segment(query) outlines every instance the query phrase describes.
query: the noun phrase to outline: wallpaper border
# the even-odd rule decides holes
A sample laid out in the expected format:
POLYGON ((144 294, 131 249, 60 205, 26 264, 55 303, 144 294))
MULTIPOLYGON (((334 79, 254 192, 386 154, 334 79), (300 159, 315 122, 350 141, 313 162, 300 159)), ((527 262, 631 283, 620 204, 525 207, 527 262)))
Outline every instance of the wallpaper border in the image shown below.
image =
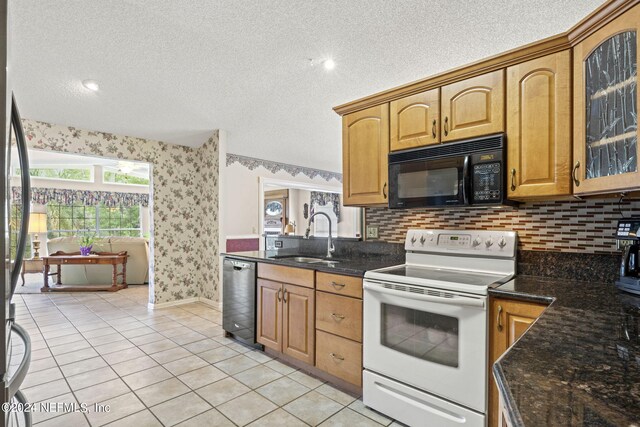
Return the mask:
POLYGON ((272 173, 283 171, 293 176, 300 174, 304 175, 311 179, 316 177, 320 177, 327 181, 334 179, 342 183, 342 174, 340 173, 300 166, 244 156, 235 154, 227 153, 226 160, 226 166, 229 166, 235 163, 237 163, 251 170, 253 170, 261 166, 272 173))

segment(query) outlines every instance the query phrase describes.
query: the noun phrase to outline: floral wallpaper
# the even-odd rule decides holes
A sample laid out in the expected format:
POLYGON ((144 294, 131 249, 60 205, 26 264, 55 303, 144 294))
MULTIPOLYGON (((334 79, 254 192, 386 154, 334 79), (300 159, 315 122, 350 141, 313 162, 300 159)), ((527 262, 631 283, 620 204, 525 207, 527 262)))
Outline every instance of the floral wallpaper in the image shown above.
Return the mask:
MULTIPOLYGON (((129 207, 140 205, 147 207, 149 203, 149 194, 117 192, 95 191, 32 187, 31 190, 31 203, 44 205, 50 202, 54 202, 67 205, 76 204, 82 204, 86 206, 94 206, 103 203, 105 206, 112 207, 120 206, 129 207)), ((12 187, 12 200, 16 203, 21 203, 22 196, 20 187, 12 187)))
POLYGON ((260 166, 273 173, 284 171, 292 176, 302 174, 311 179, 319 176, 327 181, 331 181, 333 179, 342 183, 342 174, 334 172, 323 170, 299 166, 267 160, 227 153, 226 158, 226 165, 228 166, 235 163, 238 163, 252 171, 260 166))
POLYGON ((217 130, 202 147, 194 148, 169 144, 162 142, 87 130, 24 119, 23 124, 29 148, 147 162, 151 164, 152 183, 150 187, 151 236, 150 241, 151 260, 149 281, 151 290, 148 302, 156 304, 193 297, 204 297, 217 301, 219 293, 218 203, 218 180, 219 174, 218 149, 219 135, 217 130))

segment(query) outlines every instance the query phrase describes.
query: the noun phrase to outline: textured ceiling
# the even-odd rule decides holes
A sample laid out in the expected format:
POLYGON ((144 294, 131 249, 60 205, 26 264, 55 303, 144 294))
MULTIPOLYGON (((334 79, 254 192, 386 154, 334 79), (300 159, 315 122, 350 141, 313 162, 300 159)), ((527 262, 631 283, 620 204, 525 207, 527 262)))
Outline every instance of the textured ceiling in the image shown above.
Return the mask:
POLYGON ((201 145, 215 128, 227 130, 229 152, 339 172, 341 165, 341 121, 331 108, 336 105, 440 72, 564 31, 600 5, 603 0, 408 0, 400 1, 378 0, 180 0, 10 0, 10 72, 22 116, 33 119, 193 146, 201 145), (329 73, 320 66, 310 66, 307 58, 320 59, 333 57, 337 67, 329 73), (101 89, 95 94, 80 86, 83 79, 97 79, 101 89))

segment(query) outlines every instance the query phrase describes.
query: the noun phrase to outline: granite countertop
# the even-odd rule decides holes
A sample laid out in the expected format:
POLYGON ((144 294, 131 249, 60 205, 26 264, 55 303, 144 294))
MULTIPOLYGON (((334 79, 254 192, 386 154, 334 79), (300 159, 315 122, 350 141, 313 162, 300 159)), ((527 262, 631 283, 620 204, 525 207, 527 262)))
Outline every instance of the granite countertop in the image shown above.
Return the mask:
POLYGON ((492 368, 512 426, 625 426, 640 425, 640 298, 618 291, 613 284, 598 283, 524 276, 519 276, 510 282, 490 291, 490 295, 551 304, 531 327, 492 368))
POLYGON ((284 258, 271 258, 274 256, 299 255, 303 256, 324 258, 323 255, 313 254, 302 254, 298 251, 294 252, 284 251, 255 251, 224 253, 221 255, 239 259, 243 259, 248 260, 314 270, 331 273, 361 277, 364 276, 365 271, 372 270, 395 265, 404 264, 405 260, 405 254, 371 255, 365 256, 354 254, 348 254, 334 255, 333 260, 339 261, 337 264, 331 265, 306 263, 296 262, 290 259, 284 258))

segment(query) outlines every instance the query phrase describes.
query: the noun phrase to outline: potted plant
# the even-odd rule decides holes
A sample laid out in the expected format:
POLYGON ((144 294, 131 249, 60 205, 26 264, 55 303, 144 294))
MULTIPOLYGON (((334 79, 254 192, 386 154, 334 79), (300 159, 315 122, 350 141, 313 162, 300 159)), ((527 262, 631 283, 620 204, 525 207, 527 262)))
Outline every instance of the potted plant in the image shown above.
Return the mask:
POLYGON ((89 256, 94 242, 94 237, 93 235, 85 234, 80 239, 80 254, 83 256, 89 256))

